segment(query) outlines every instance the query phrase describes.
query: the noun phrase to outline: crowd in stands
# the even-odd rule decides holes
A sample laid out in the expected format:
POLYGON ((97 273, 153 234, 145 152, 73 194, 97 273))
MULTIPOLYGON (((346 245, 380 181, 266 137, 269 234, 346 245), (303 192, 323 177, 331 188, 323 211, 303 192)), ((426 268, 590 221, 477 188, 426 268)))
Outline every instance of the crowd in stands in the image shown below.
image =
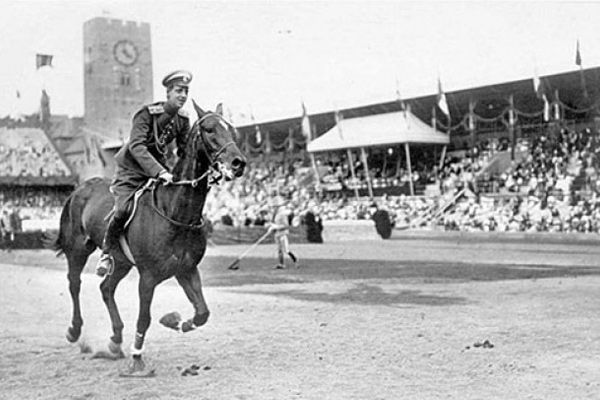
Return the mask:
MULTIPOLYGON (((397 226, 435 225, 447 230, 475 231, 600 232, 600 207, 597 194, 600 189, 598 147, 595 136, 590 130, 565 129, 543 132, 520 142, 517 150, 519 157, 497 175, 487 173, 486 169, 497 152, 507 150, 506 141, 491 140, 482 143, 470 152, 450 153, 440 168, 437 154, 416 149, 411 176, 407 171, 404 158, 389 148, 369 158, 369 174, 375 188, 407 184, 410 180, 430 189, 429 196, 382 196, 373 200, 366 197, 355 198, 351 188, 366 188, 366 172, 360 158, 354 155, 354 179, 344 154, 331 159, 318 159, 315 166, 322 180, 317 185, 313 165, 305 154, 258 157, 250 161, 246 174, 243 178, 221 184, 211 189, 204 211, 212 223, 238 227, 265 225, 272 220, 274 211, 270 202, 276 195, 286 198, 292 211, 291 226, 300 226, 307 211, 317 213, 325 220, 370 220, 377 207, 387 210, 397 226)), ((63 175, 69 172, 41 132, 26 132, 16 139, 12 130, 0 130, 0 175, 63 175)), ((41 189, 20 189, 0 193, 0 208, 10 214, 16 212, 21 220, 58 220, 67 193, 41 189)))
POLYGON ((32 128, 22 128, 14 129, 0 128, 0 176, 35 176, 40 177, 61 176, 65 176, 69 174, 69 170, 59 156, 41 130, 32 128))
MULTIPOLYGON (((417 165, 413 171, 412 179, 438 189, 441 196, 385 196, 371 200, 365 197, 357 199, 341 190, 315 194, 305 183, 312 175, 311 164, 297 160, 292 162, 255 161, 250 164, 248 177, 226 183, 212 192, 207 205, 207 213, 213 222, 234 226, 264 225, 273 216, 268 200, 277 194, 287 197, 293 212, 292 225, 300 225, 307 210, 316 209, 324 220, 353 220, 370 219, 375 211, 375 205, 388 210, 397 226, 420 226, 424 224, 433 224, 448 230, 481 231, 503 231, 600 232, 600 207, 596 191, 600 188, 598 170, 599 164, 595 139, 590 130, 563 129, 554 133, 544 132, 528 140, 520 140, 517 151, 523 156, 500 175, 486 178, 494 183, 492 193, 487 193, 479 188, 482 173, 496 152, 507 150, 506 141, 488 141, 470 153, 457 154, 448 158, 439 171, 434 163, 417 165), (453 199, 458 192, 463 195, 453 199)), ((351 172, 343 156, 332 161, 316 163, 325 185, 338 185, 338 189, 365 186, 365 172, 361 162, 355 159, 355 174, 356 180, 352 181, 351 172)), ((375 186, 378 178, 387 184, 400 184, 410 179, 405 169, 397 163, 390 168, 375 163, 370 172, 375 186)))
POLYGON ((65 201, 69 194, 69 191, 56 190, 52 190, 45 188, 35 188, 20 187, 7 190, 0 191, 0 212, 9 215, 13 215, 14 219, 19 221, 14 227, 16 233, 22 230, 41 228, 40 229, 52 228, 55 229, 58 225, 58 221, 65 201), (49 226, 49 221, 54 224, 49 226))
POLYGON ((597 139, 590 129, 573 130, 569 129, 562 129, 555 133, 545 132, 533 138, 523 159, 513 165, 498 177, 498 196, 480 196, 461 201, 453 210, 444 216, 443 226, 451 230, 517 231, 590 232, 600 232, 600 208, 598 196, 599 181, 598 170, 599 164, 597 139))

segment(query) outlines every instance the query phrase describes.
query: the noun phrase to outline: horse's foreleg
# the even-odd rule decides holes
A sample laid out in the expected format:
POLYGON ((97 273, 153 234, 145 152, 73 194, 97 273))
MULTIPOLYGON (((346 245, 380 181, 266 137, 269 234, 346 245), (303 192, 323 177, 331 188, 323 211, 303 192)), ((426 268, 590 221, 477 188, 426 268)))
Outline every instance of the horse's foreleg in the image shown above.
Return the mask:
POLYGON ((186 295, 195 308, 195 314, 193 319, 187 321, 182 324, 182 331, 185 332, 192 330, 205 324, 208 319, 210 314, 203 295, 200 275, 198 269, 194 267, 194 269, 186 273, 175 276, 182 287, 186 295))
POLYGON ((67 255, 68 265, 68 272, 67 276, 69 283, 69 289, 73 305, 71 326, 68 329, 66 335, 67 340, 72 343, 77 342, 81 334, 81 328, 83 324, 81 313, 79 296, 81 284, 81 274, 89 255, 90 254, 75 252, 67 255))
POLYGON ((130 264, 128 264, 116 261, 114 271, 112 274, 106 277, 100 286, 102 297, 107 307, 110 316, 113 332, 109 346, 109 350, 116 356, 122 357, 122 352, 120 347, 122 343, 122 333, 124 326, 114 298, 116 288, 121 280, 128 274, 132 267, 130 264))
POLYGON ((129 374, 139 374, 145 372, 145 364, 142 359, 142 355, 144 348, 145 335, 151 321, 151 315, 150 310, 155 288, 158 282, 151 274, 145 271, 140 271, 140 276, 138 289, 140 302, 139 307, 139 313, 137 323, 137 328, 134 342, 131 351, 133 358, 133 362, 130 366, 129 370, 129 374))

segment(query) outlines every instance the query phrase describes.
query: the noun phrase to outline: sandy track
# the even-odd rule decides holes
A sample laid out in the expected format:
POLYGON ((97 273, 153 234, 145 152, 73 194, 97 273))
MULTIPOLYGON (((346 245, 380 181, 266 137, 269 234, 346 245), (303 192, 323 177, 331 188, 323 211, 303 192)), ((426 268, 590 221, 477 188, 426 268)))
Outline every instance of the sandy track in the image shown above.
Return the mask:
MULTIPOLYGON (((158 288, 152 308, 154 319, 148 333, 146 358, 157 368, 158 377, 144 380, 126 379, 116 376, 128 361, 93 360, 63 338, 70 319, 70 304, 63 260, 53 260, 49 251, 0 254, 0 308, 2 319, 0 330, 0 398, 5 399, 390 399, 537 399, 596 398, 600 392, 599 343, 600 276, 597 267, 598 252, 594 246, 487 243, 477 245, 452 241, 395 240, 296 247, 303 258, 301 270, 272 271, 272 259, 254 258, 244 263, 238 275, 222 270, 241 250, 244 246, 212 248, 202 270, 208 286, 205 292, 212 314, 207 326, 186 335, 170 331, 156 323, 162 314, 178 309, 185 318, 193 311, 179 286, 169 281, 158 288), (177 367, 201 366, 200 375, 183 377, 177 367), (487 339, 495 346, 489 349, 472 346, 487 339)), ((85 340, 96 349, 106 344, 110 333, 109 318, 97 290, 99 279, 84 273, 82 300, 85 340)), ((116 297, 125 323, 125 348, 130 348, 137 311, 136 277, 134 273, 120 284, 116 297)), ((265 246, 258 254, 272 253, 273 247, 265 246)))

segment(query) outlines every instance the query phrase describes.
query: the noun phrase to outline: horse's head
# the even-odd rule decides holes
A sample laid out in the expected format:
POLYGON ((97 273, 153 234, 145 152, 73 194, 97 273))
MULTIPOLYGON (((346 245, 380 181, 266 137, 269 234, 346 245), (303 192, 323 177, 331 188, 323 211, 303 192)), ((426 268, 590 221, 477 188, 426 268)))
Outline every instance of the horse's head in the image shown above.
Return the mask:
POLYGON ((198 151, 205 153, 197 155, 207 157, 209 164, 218 169, 227 180, 242 176, 246 165, 246 159, 238 147, 235 142, 235 129, 223 116, 222 107, 221 103, 217 106, 215 112, 204 111, 193 101, 194 107, 198 115, 197 127, 202 146, 199 146, 198 151))

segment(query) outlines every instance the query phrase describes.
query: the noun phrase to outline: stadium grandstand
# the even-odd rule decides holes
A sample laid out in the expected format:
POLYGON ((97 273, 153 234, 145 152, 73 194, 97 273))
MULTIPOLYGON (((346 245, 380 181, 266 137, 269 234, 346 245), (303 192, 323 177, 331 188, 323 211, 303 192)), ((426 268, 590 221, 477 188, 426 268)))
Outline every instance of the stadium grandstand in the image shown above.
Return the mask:
MULTIPOLYGON (((438 106, 439 94, 410 98, 315 114, 238 126, 240 145, 251 160, 248 175, 242 180, 225 183, 211 193, 206 210, 213 224, 238 227, 260 225, 271 218, 266 202, 274 195, 286 196, 294 210, 293 225, 299 226, 308 209, 317 209, 325 220, 358 220, 371 218, 374 203, 389 210, 397 227, 435 226, 451 230, 546 231, 597 232, 600 228, 596 199, 598 185, 598 146, 600 67, 541 77, 537 92, 531 78, 445 93, 449 108, 448 116, 438 106)), ((61 203, 77 182, 93 176, 111 176, 114 165, 112 157, 124 141, 99 132, 85 124, 85 119, 51 115, 44 125, 37 114, 20 120, 0 119, 1 192, 4 209, 19 208, 24 230, 55 227, 61 203)))
POLYGON ((532 78, 445 93, 449 107, 448 116, 438 106, 439 94, 392 101, 348 109, 240 126, 240 144, 252 160, 249 179, 228 184, 213 193, 207 209, 216 224, 237 225, 261 224, 270 217, 264 201, 275 194, 285 195, 294 206, 295 224, 300 224, 304 213, 317 203, 324 220, 369 219, 375 203, 390 210, 398 228, 430 225, 452 230, 598 232, 600 212, 597 205, 599 106, 600 67, 540 77, 538 86, 532 78), (415 138, 415 126, 425 125, 429 122, 421 137, 415 138), (440 134, 447 136, 447 142, 437 139, 440 134), (396 121, 396 129, 388 125, 396 121), (310 130, 305 128, 308 118, 310 130))

